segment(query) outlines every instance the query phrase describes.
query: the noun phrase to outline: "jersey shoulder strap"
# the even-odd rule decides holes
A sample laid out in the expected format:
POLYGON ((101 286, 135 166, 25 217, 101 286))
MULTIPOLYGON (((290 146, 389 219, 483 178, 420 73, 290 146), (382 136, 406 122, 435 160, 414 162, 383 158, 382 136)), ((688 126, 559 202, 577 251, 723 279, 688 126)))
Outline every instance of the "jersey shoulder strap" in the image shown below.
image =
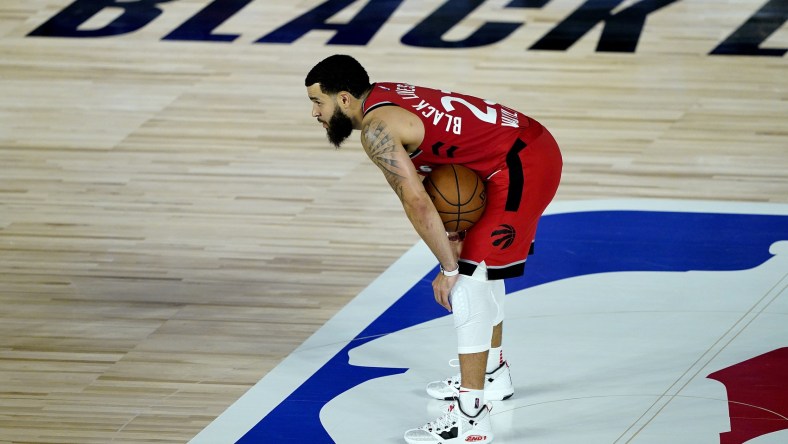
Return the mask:
POLYGON ((396 92, 396 83, 379 82, 372 84, 372 89, 362 104, 362 111, 364 115, 373 110, 385 106, 401 106, 398 102, 398 96, 396 92))

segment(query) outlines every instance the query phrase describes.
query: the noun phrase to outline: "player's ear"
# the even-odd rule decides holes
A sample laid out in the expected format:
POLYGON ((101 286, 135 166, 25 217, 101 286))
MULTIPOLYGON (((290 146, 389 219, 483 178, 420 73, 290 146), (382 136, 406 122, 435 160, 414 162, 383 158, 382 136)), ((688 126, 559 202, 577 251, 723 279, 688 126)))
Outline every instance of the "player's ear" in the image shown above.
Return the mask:
POLYGON ((344 107, 348 107, 350 104, 352 96, 348 91, 341 91, 337 94, 338 102, 341 103, 344 107))

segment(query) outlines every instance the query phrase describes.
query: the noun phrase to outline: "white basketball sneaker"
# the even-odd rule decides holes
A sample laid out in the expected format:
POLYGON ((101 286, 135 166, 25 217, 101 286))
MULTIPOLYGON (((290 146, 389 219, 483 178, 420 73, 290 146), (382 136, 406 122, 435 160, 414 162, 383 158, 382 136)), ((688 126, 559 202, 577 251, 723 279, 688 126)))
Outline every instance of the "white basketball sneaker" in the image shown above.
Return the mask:
MULTIPOLYGON (((499 368, 485 375, 484 395, 486 401, 499 401, 508 399, 513 396, 514 392, 508 362, 505 361, 499 368)), ((445 380, 430 382, 426 388, 428 395, 439 400, 451 400, 458 397, 461 384, 461 375, 459 374, 445 380)))
POLYGON ((475 416, 470 416, 463 412, 458 402, 451 404, 445 414, 434 421, 430 422, 419 428, 408 430, 403 437, 408 444, 446 444, 477 443, 482 444, 491 443, 494 437, 492 431, 490 417, 491 404, 486 404, 475 416))

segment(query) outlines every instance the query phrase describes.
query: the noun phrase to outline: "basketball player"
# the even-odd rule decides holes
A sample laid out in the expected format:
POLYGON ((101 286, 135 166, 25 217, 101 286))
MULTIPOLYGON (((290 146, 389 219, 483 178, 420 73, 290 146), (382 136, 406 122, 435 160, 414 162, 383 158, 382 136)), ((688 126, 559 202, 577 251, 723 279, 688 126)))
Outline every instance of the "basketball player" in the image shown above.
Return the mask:
POLYGON ((502 355, 503 279, 523 275, 526 258, 531 248, 539 218, 556 193, 562 168, 561 154, 553 137, 541 124, 513 109, 471 96, 401 83, 370 83, 366 70, 351 56, 334 54, 315 65, 304 80, 312 105, 312 115, 326 128, 328 140, 337 147, 355 130, 360 130, 361 143, 369 158, 377 165, 400 200, 410 222, 440 263, 440 271, 432 283, 436 302, 452 312, 457 335, 460 375, 428 384, 427 393, 439 399, 455 400, 443 416, 419 428, 406 431, 405 439, 408 443, 455 442, 489 443, 493 440, 488 401, 506 399, 514 395, 508 364, 502 355), (470 168, 484 180, 487 196, 486 209, 479 221, 464 233, 446 233, 439 215, 421 181, 436 165, 459 164, 470 168))

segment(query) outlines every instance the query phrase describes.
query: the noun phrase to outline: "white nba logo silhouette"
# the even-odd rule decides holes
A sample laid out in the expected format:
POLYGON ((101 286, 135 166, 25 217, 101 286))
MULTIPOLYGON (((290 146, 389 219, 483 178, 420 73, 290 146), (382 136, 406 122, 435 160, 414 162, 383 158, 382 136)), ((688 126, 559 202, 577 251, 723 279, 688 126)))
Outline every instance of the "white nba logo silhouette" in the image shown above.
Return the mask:
MULTIPOLYGON (((511 400, 494 403, 493 420, 497 443, 599 443, 628 442, 662 444, 719 444, 719 434, 730 429, 725 386, 705 376, 713 372, 788 343, 784 314, 788 312, 788 294, 783 295, 745 327, 738 322, 744 313, 752 311, 788 271, 788 242, 778 242, 770 250, 776 256, 755 269, 729 272, 619 272, 570 278, 507 295, 504 350, 511 365, 516 393, 511 400), (720 340, 730 328, 740 327, 730 345, 720 340)), ((361 427, 368 426, 384 442, 395 442, 404 424, 417 424, 435 417, 445 403, 429 400, 422 387, 429 381, 449 376, 457 370, 446 365, 456 347, 451 317, 443 317, 382 337, 352 350, 350 364, 369 367, 408 367, 407 373, 371 380, 350 390, 328 403, 321 413, 322 424, 337 443, 353 443, 361 427), (355 428, 347 427, 348 418, 354 418, 355 428)), ((788 443, 788 429, 748 441, 760 444, 788 443)))

